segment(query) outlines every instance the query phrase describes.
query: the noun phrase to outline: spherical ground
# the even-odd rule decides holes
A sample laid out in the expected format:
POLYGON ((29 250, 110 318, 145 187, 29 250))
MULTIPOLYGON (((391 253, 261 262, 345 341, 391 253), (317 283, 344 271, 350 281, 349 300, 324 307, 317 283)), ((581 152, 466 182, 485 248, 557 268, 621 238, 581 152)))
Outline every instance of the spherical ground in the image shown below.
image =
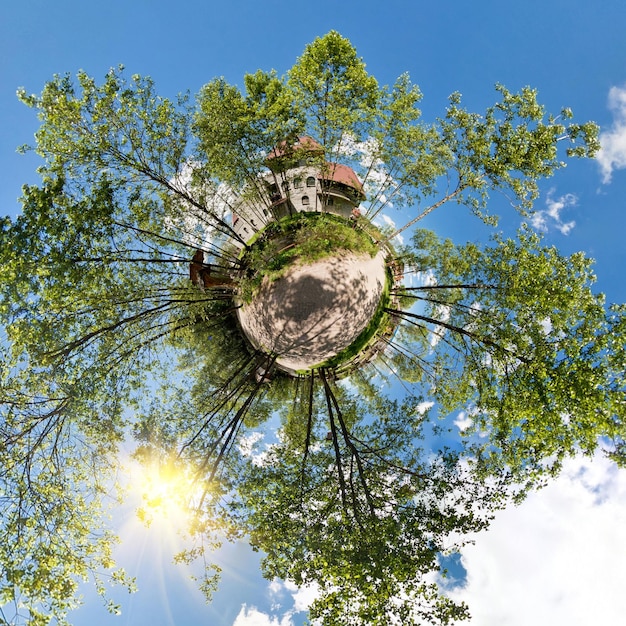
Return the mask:
POLYGON ((279 355, 275 364, 287 371, 306 370, 331 358, 350 345, 367 325, 377 309, 386 282, 385 255, 381 252, 375 257, 344 252, 338 255, 305 265, 295 265, 282 277, 271 283, 265 281, 252 301, 238 309, 239 321, 244 332, 253 346, 266 352, 279 355))

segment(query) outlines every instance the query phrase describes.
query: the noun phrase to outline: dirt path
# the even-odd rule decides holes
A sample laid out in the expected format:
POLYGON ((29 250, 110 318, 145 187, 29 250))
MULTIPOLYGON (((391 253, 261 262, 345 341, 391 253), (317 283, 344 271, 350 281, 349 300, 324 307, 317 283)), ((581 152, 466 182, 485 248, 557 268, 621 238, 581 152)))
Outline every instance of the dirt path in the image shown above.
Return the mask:
POLYGON ((238 310, 239 319, 244 332, 255 347, 278 354, 277 364, 289 370, 307 369, 333 356, 352 343, 370 320, 376 309, 386 280, 384 255, 381 251, 373 260, 369 255, 345 253, 304 266, 296 266, 285 276, 270 284, 264 284, 253 301, 238 310))

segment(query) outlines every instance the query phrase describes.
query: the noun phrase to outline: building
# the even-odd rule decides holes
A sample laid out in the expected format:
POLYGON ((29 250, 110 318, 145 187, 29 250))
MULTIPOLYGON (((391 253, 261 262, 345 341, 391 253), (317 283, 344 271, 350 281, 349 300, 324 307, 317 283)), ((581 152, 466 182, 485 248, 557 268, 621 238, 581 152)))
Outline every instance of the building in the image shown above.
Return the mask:
POLYGON ((336 163, 330 163, 325 160, 322 146, 312 138, 304 136, 293 143, 279 145, 269 154, 266 160, 268 171, 260 175, 256 185, 252 185, 242 195, 239 202, 233 209, 233 229, 246 242, 257 232, 270 222, 301 212, 330 212, 349 219, 365 197, 362 184, 351 167, 336 163))

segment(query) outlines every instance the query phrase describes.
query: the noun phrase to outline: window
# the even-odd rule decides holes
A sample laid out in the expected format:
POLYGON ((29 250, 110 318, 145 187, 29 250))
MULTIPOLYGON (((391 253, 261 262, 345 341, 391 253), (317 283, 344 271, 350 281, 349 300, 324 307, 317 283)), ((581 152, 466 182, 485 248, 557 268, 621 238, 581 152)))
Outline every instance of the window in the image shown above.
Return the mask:
POLYGON ((306 180, 306 186, 309 187, 315 187, 316 181, 315 182, 315 177, 311 176, 308 176, 306 180))
POLYGON ((305 205, 309 205, 309 197, 305 195, 306 196, 302 196, 302 204, 305 205))
POLYGON ((296 178, 294 178, 293 183, 294 188, 297 189, 301 188, 302 186, 302 178, 298 177, 296 178))
POLYGON ((280 199, 281 196, 279 192, 276 184, 270 184, 272 185, 268 185, 268 189, 270 196, 270 200, 272 203, 275 202, 280 199))

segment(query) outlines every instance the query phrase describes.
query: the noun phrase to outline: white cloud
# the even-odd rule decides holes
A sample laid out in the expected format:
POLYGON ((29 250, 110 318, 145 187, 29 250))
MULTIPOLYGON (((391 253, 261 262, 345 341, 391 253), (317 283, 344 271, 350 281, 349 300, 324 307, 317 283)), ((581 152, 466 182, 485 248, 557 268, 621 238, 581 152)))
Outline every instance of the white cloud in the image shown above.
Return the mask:
MULTIPOLYGON (((432 349, 434 349, 447 332, 445 327, 435 324, 431 331, 430 336, 429 343, 432 349)), ((438 320, 445 323, 450 319, 451 313, 451 307, 443 305, 438 305, 434 313, 433 317, 438 320)))
POLYGON ((548 317, 547 317, 539 321, 539 323, 542 328, 543 333, 547 336, 548 335, 552 332, 553 328, 552 322, 550 318, 548 317))
POLYGON ((432 270, 422 271, 417 271, 417 268, 412 266, 405 266, 404 281, 405 286, 409 287, 424 286, 436 285, 437 281, 432 270))
POLYGON ((552 188, 548 193, 545 203, 547 208, 544 210, 538 211, 531 216, 531 226, 537 230, 546 232, 551 228, 555 228, 565 235, 568 235, 575 225, 575 221, 564 222, 561 218, 561 213, 564 209, 576 206, 578 201, 577 197, 573 194, 565 194, 555 199, 553 196, 554 191, 552 188))
POLYGON ((254 607, 249 608, 245 605, 243 605, 232 626, 293 626, 293 622, 291 619, 291 614, 285 614, 282 618, 273 617, 258 610, 254 607))
POLYGON ((169 181, 176 193, 171 196, 174 201, 171 207, 177 207, 172 214, 165 217, 165 225, 179 240, 192 247, 199 248, 208 248, 214 237, 215 229, 210 224, 211 220, 207 220, 206 209, 200 210, 185 198, 191 198, 208 208, 210 212, 223 218, 231 212, 231 208, 237 200, 237 195, 234 190, 224 183, 215 185, 207 181, 199 184, 194 181, 194 172, 200 164, 189 159, 182 167, 169 181))
POLYGON ((470 623, 485 626, 526 626, 530 624, 550 624, 554 626, 587 626, 591 624, 622 624, 626 610, 626 596, 623 592, 626 581, 622 558, 626 551, 626 473, 599 455, 592 460, 575 459, 567 463, 561 476, 546 488, 533 494, 518 507, 510 507, 497 515, 489 530, 476 536, 476 544, 462 548, 462 562, 467 571, 466 586, 449 593, 456 599, 468 602, 473 618, 470 623))
POLYGON ((609 91, 608 105, 614 117, 612 126, 607 130, 600 133, 599 137, 601 148, 596 157, 600 165, 603 183, 607 184, 611 182, 612 174, 615 169, 626 169, 626 86, 620 87, 613 86, 609 91))
POLYGON ((454 421, 454 424, 458 427, 460 431, 464 431, 471 427, 473 423, 472 417, 465 411, 461 411, 458 415, 454 421))
MULTIPOLYGON (((389 227, 395 230, 396 228, 396 223, 389 215, 385 214, 381 214, 380 219, 374 221, 375 225, 389 227), (381 219, 384 224, 381 224, 381 219)), ((394 239, 398 244, 403 245, 404 241, 403 235, 399 234, 394 237, 394 239)), ((384 196, 381 196, 381 201, 386 202, 384 199, 384 196)), ((391 207, 392 206, 389 202, 387 206, 391 207)))
POLYGON ((260 611, 255 607, 248 607, 244 603, 232 626, 293 626, 292 616, 297 613, 307 611, 312 602, 319 596, 319 589, 316 584, 306 585, 299 587, 292 582, 275 579, 268 584, 268 591, 272 604, 271 613, 278 613, 283 605, 282 601, 285 595, 291 595, 293 606, 289 609, 283 612, 282 616, 273 615, 260 611))
POLYGON ((256 444, 264 438, 263 433, 259 431, 255 431, 247 435, 245 435, 239 438, 238 444, 239 450, 242 455, 246 457, 252 456, 255 450, 256 444))
POLYGON ((423 415, 434 406, 434 402, 432 401, 421 401, 416 407, 416 413, 420 415, 423 415))
POLYGON ((279 595, 282 591, 284 586, 282 582, 278 579, 273 579, 268 586, 268 590, 271 596, 275 596, 279 595))
POLYGON ((287 580, 284 584, 285 589, 291 593, 294 602, 293 611, 298 612, 307 611, 309 607, 320 594, 319 587, 315 584, 304 585, 300 587, 287 580))
POLYGON ((386 225, 391 227, 395 229, 396 225, 393 219, 384 213, 383 215, 381 215, 382 220, 384 221, 386 225))

